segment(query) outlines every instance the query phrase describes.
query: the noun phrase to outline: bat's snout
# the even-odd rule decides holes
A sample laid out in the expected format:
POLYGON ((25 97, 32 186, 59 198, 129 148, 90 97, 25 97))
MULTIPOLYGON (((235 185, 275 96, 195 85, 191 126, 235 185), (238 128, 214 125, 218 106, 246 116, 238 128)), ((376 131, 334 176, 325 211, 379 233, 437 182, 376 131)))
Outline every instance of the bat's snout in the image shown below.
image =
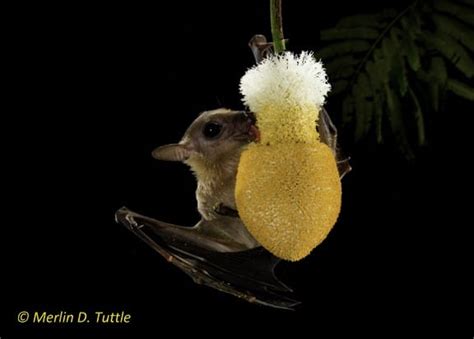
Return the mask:
POLYGON ((244 136, 250 141, 255 141, 253 142, 259 141, 260 137, 259 131, 256 125, 256 117, 253 112, 245 111, 241 111, 237 116, 237 124, 239 125, 239 129, 244 136))

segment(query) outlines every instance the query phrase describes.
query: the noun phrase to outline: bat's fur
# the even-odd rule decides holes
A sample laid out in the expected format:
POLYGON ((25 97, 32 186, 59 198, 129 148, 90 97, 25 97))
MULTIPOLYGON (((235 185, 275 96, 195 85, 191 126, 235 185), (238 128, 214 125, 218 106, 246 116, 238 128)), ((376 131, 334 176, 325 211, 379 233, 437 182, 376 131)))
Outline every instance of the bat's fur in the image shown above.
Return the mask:
POLYGON ((197 185, 196 196, 198 204, 198 210, 205 220, 214 220, 218 215, 218 209, 221 205, 231 210, 236 210, 234 194, 237 169, 241 153, 245 146, 256 137, 254 133, 252 118, 246 113, 242 111, 234 111, 226 109, 217 109, 204 112, 190 125, 179 143, 159 147, 153 151, 153 156, 158 159, 176 161, 181 161, 190 166, 197 179, 197 185), (204 130, 208 123, 218 124, 221 128, 219 135, 213 138, 206 137, 204 130))

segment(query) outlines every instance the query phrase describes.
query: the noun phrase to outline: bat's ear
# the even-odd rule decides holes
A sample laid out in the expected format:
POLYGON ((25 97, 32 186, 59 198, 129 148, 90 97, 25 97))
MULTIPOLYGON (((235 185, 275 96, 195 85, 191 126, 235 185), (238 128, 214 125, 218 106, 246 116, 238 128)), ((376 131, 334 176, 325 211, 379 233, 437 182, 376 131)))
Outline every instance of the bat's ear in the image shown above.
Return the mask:
POLYGON ((171 144, 165 145, 154 149, 152 153, 152 157, 159 160, 172 161, 183 161, 189 158, 191 151, 188 147, 182 144, 171 144))

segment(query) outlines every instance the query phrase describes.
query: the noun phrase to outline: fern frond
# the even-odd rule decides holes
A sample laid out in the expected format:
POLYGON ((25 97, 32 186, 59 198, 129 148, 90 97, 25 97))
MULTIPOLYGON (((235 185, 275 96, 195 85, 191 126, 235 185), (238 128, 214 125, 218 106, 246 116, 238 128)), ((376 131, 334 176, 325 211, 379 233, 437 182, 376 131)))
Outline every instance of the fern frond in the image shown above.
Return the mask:
POLYGON ((378 72, 374 62, 372 61, 368 61, 365 68, 369 78, 370 85, 372 89, 373 103, 373 117, 375 125, 376 139, 379 144, 383 142, 382 128, 383 118, 383 108, 385 105, 385 98, 383 94, 384 84, 384 80, 380 77, 384 75, 378 72))
POLYGON ((408 15, 401 18, 400 23, 403 30, 402 38, 401 43, 401 52, 408 62, 408 64, 412 70, 416 72, 421 66, 419 49, 415 42, 417 38, 420 33, 420 29, 414 19, 409 19, 410 15, 408 15))
POLYGON ((386 25, 384 21, 392 19, 397 16, 397 11, 393 9, 387 9, 378 14, 360 15, 355 15, 346 17, 342 19, 337 22, 336 27, 341 28, 366 27, 370 27, 381 28, 386 25))
POLYGON ((427 31, 424 35, 424 40, 433 48, 438 51, 456 67, 468 77, 470 78, 474 76, 474 62, 472 58, 462 45, 452 38, 445 33, 439 32, 436 35, 427 31))
POLYGON ((432 2, 435 9, 441 12, 447 13, 471 25, 474 25, 474 9, 470 8, 466 6, 460 5, 454 2, 445 0, 437 0, 432 2))
POLYGON ((411 37, 415 39, 421 32, 421 23, 419 17, 419 16, 414 14, 412 9, 410 9, 407 14, 400 19, 400 23, 404 33, 411 37))
POLYGON ((391 67, 390 66, 389 60, 385 55, 383 51, 383 47, 376 49, 373 54, 374 63, 377 76, 381 78, 381 85, 388 84, 389 80, 390 80, 389 75, 391 67))
POLYGON ((395 94, 396 92, 390 89, 386 83, 385 88, 385 92, 387 99, 387 106, 391 113, 388 117, 391 129, 399 148, 404 154, 407 159, 413 159, 414 157, 413 152, 409 144, 403 121, 401 109, 401 105, 399 97, 395 94))
POLYGON ((457 95, 471 101, 474 101, 474 91, 473 87, 454 79, 448 79, 447 82, 447 89, 457 95))
POLYGON ((339 57, 327 63, 325 67, 327 72, 330 74, 332 74, 338 70, 339 69, 344 67, 357 65, 360 60, 359 60, 354 57, 350 55, 348 56, 339 57))
POLYGON ((434 14, 433 16, 433 20, 439 30, 445 33, 456 40, 460 42, 471 51, 474 51, 474 32, 466 25, 458 21, 452 19, 444 15, 434 14))
POLYGON ((446 65, 444 61, 441 57, 436 57, 436 56, 431 59, 430 68, 430 73, 431 79, 435 81, 444 86, 446 82, 448 77, 447 72, 446 65))
POLYGON ((402 39, 401 44, 402 48, 401 49, 402 54, 406 59, 411 69, 416 72, 421 66, 419 50, 414 41, 407 33, 402 39))
POLYGON ((413 0, 412 4, 399 12, 392 10, 376 14, 351 16, 340 20, 334 28, 321 32, 322 40, 327 42, 326 47, 319 53, 326 63, 329 78, 333 83, 333 96, 338 95, 342 110, 342 124, 353 128, 354 139, 359 140, 367 136, 371 128, 375 129, 376 142, 381 143, 386 139, 385 132, 391 133, 395 139, 398 146, 408 159, 414 156, 409 142, 413 137, 416 144, 423 145, 427 143, 426 123, 429 112, 440 111, 440 104, 445 97, 446 91, 463 98, 474 101, 474 88, 464 81, 452 77, 453 69, 458 69, 457 75, 462 74, 471 80, 474 76, 474 61, 471 54, 474 49, 474 0, 413 0))
POLYGON ((383 116, 384 98, 382 94, 382 93, 377 91, 374 96, 374 115, 375 125, 376 139, 379 144, 383 143, 383 134, 382 134, 383 116))
POLYGON ((360 73, 356 83, 353 89, 353 96, 355 100, 355 115, 356 119, 355 128, 355 138, 357 141, 366 136, 370 127, 371 122, 373 115, 373 109, 372 90, 370 86, 369 79, 366 72, 360 73))
POLYGON ((336 28, 328 29, 321 31, 320 39, 324 41, 330 40, 351 39, 373 40, 377 38, 379 34, 378 31, 372 28, 362 27, 355 27, 353 28, 336 28))
POLYGON ((344 79, 349 77, 354 73, 355 69, 353 66, 346 66, 344 67, 338 68, 338 69, 332 72, 332 78, 333 80, 344 79))
POLYGON ((390 31, 390 37, 386 39, 394 49, 391 53, 392 53, 392 57, 391 62, 392 63, 391 70, 391 74, 393 78, 397 80, 399 90, 402 97, 406 95, 408 86, 408 81, 406 73, 405 64, 400 48, 401 43, 398 39, 395 28, 390 31))
POLYGON ((322 59, 328 59, 332 57, 362 52, 369 50, 372 45, 366 41, 362 40, 352 40, 350 41, 346 41, 332 44, 332 46, 321 49, 318 54, 322 59))
POLYGON ((444 60, 440 57, 433 57, 430 62, 429 87, 432 105, 435 112, 439 112, 439 104, 441 95, 440 94, 446 86, 446 82, 448 77, 447 72, 446 66, 444 60))

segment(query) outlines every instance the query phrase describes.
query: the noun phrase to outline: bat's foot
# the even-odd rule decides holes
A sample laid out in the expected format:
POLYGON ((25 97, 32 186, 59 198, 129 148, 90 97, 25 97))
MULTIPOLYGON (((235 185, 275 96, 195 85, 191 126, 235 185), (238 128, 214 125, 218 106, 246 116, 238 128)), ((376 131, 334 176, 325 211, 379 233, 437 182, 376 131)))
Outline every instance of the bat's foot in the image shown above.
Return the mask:
POLYGON ((340 176, 340 180, 341 179, 348 173, 352 170, 352 168, 349 163, 349 162, 351 158, 349 157, 345 157, 347 158, 337 161, 337 165, 340 176))

